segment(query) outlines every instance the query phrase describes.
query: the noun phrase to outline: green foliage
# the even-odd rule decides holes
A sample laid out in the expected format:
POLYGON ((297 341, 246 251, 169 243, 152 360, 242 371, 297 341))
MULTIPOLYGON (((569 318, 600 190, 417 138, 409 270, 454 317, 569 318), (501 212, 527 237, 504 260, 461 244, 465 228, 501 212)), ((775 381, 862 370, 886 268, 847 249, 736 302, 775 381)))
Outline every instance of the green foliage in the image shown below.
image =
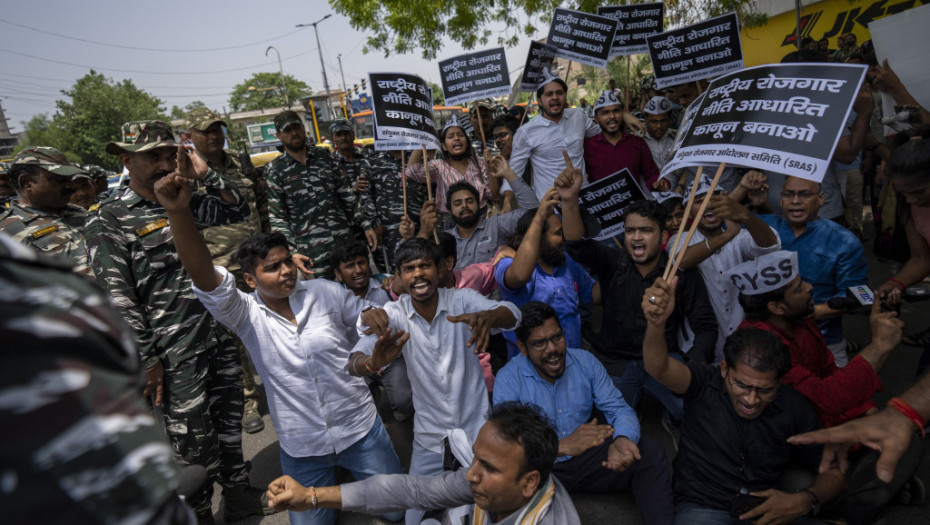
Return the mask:
POLYGON ((442 88, 439 84, 432 82, 427 81, 428 86, 432 89, 433 100, 433 104, 442 106, 446 104, 445 103, 444 94, 442 88))
MULTIPOLYGON (((236 85, 231 92, 229 103, 232 111, 244 111, 285 107, 285 101, 284 92, 281 85, 281 77, 280 73, 261 72, 254 73, 251 77, 236 85)), ((284 75, 290 104, 296 104, 299 98, 312 94, 310 87, 304 82, 290 75, 284 75)))
POLYGON ((186 118, 189 112, 199 107, 204 107, 207 105, 199 100, 195 100, 181 108, 175 105, 171 107, 170 115, 172 119, 181 119, 186 118))
POLYGON ((43 114, 37 115, 24 124, 25 135, 24 144, 34 146, 52 146, 60 150, 75 162, 96 164, 116 168, 119 163, 117 158, 104 152, 105 143, 120 139, 121 124, 135 120, 166 119, 162 101, 136 87, 130 79, 117 82, 91 70, 88 74, 77 80, 71 89, 61 92, 71 100, 56 100, 57 111, 51 118, 43 114))
POLYGON ((577 84, 577 79, 586 78, 586 84, 582 86, 587 93, 585 97, 592 106, 602 92, 608 88, 610 79, 615 79, 618 88, 625 90, 629 84, 630 89, 631 105, 637 105, 641 80, 652 73, 651 63, 648 54, 630 56, 629 80, 627 76, 627 57, 618 57, 608 61, 606 70, 589 66, 582 66, 581 72, 571 75, 569 84, 570 88, 569 99, 577 103, 581 99, 580 90, 577 84))
MULTIPOLYGON (((348 18, 353 28, 370 34, 366 41, 365 52, 380 51, 386 56, 392 53, 405 54, 420 48, 423 58, 433 60, 445 43, 451 40, 470 50, 490 43, 492 35, 497 34, 496 45, 515 46, 522 38, 531 37, 539 31, 545 31, 555 8, 561 7, 594 13, 603 0, 574 0, 567 2, 556 0, 414 0, 383 2, 376 0, 328 0, 335 11, 348 18)), ((750 27, 765 22, 765 17, 753 11, 752 0, 666 0, 667 27, 690 24, 703 19, 733 11, 738 13, 742 24, 750 27)), ((631 3, 643 3, 647 0, 631 0, 631 3)))

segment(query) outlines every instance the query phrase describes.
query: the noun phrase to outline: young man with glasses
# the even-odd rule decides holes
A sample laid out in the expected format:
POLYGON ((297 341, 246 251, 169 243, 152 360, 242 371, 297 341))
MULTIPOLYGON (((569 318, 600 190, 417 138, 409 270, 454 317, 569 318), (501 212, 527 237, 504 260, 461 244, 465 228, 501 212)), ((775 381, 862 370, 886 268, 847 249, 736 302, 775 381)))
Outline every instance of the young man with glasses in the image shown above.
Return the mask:
POLYGON ((613 384, 603 365, 590 353, 580 349, 567 347, 565 334, 555 309, 544 303, 532 300, 521 307, 522 322, 515 331, 521 353, 500 370, 495 381, 494 400, 495 406, 514 401, 536 405, 553 422, 559 438, 559 456, 552 471, 569 492, 593 492, 632 491, 644 524, 671 524, 674 516, 667 461, 663 449, 655 442, 641 436, 639 423, 635 412, 626 402, 613 384), (600 423, 591 416, 594 406, 603 414, 607 424, 600 423))
POLYGON ((762 219, 777 232, 783 249, 797 252, 801 278, 813 286, 814 316, 835 359, 837 366, 844 367, 848 362, 841 318, 846 310, 833 310, 826 302, 833 297, 845 297, 847 287, 866 285, 868 265, 861 243, 853 233, 835 222, 818 217, 818 212, 824 201, 824 196, 819 183, 795 177, 787 177, 782 188, 780 201, 782 216, 763 214, 762 219))
MULTIPOLYGON (((836 467, 820 472, 809 486, 793 493, 778 490, 778 481, 792 458, 814 469, 819 465, 820 447, 789 446, 786 439, 801 428, 815 429, 820 426, 816 414, 803 396, 781 383, 791 367, 791 354, 775 334, 754 327, 741 328, 728 337, 724 350, 725 358, 719 368, 694 362, 683 363, 670 357, 666 347, 665 324, 675 305, 676 275, 669 284, 660 278, 643 294, 642 307, 647 323, 643 351, 646 372, 685 400, 679 451, 674 464, 675 477, 673 486, 677 524, 739 524, 749 520, 760 523, 817 523, 805 516, 819 514, 820 506, 830 503, 840 495, 846 483, 845 476, 836 467)), ((792 274, 777 265, 774 271, 761 274, 755 282, 776 279, 781 282, 792 274)))

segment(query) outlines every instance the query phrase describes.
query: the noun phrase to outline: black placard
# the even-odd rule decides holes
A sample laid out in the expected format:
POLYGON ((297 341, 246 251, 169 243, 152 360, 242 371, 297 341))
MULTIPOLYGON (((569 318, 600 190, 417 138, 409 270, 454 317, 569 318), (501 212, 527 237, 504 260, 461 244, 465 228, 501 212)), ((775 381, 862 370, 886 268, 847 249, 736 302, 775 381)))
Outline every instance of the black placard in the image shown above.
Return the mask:
POLYGON ((783 64, 761 66, 732 73, 714 80, 702 97, 688 109, 695 116, 687 129, 681 130, 680 145, 662 171, 663 176, 686 166, 726 164, 780 173, 820 182, 829 166, 835 148, 849 117, 852 107, 867 68, 860 64, 783 64))
POLYGON ((612 44, 618 21, 594 14, 559 8, 554 11, 551 27, 547 39, 547 44, 554 46, 557 51, 557 56, 596 67, 605 68, 612 44))
POLYGON ((657 87, 662 88, 696 80, 715 77, 744 67, 740 38, 738 21, 735 13, 731 13, 678 29, 652 35, 647 38, 648 49, 652 63, 657 87))
POLYGON ((431 90, 420 76, 404 73, 369 73, 369 81, 372 92, 373 112, 375 123, 376 141, 383 140, 394 146, 386 149, 408 149, 416 145, 425 145, 431 149, 440 148, 433 119, 431 90))
POLYGON ((522 75, 520 87, 520 92, 535 92, 540 86, 544 77, 544 71, 549 70, 556 56, 556 48, 547 44, 534 41, 532 41, 528 53, 527 60, 522 75))
POLYGON ((579 203, 590 215, 597 219, 601 226, 601 231, 596 240, 605 240, 624 232, 624 226, 622 212, 626 206, 633 202, 646 198, 642 190, 629 170, 625 168, 624 169, 582 188, 580 192, 579 203))
POLYGON ((484 98, 508 95, 512 93, 504 47, 474 53, 464 54, 438 62, 445 101, 446 105, 457 105, 484 98))
POLYGON ((664 31, 664 2, 659 2, 618 6, 602 6, 597 8, 597 14, 603 16, 617 20, 618 24, 609 56, 614 57, 642 53, 646 53, 648 49, 646 37, 664 31))

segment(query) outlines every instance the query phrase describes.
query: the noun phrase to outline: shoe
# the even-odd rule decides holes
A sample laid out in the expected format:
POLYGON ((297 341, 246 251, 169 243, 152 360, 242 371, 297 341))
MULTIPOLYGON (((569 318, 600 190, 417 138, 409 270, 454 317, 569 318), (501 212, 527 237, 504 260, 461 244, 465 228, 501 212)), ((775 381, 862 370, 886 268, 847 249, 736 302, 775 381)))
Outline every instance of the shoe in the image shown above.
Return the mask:
POLYGON ((269 506, 268 503, 265 490, 255 487, 246 485, 229 488, 224 488, 223 493, 222 507, 224 521, 229 522, 238 521, 253 515, 266 516, 274 514, 280 511, 269 506))
POLYGON ((667 410, 665 410, 661 419, 662 427, 664 428, 671 438, 672 444, 675 451, 677 453, 679 449, 680 431, 677 425, 672 420, 667 410))
POLYGON ((246 402, 246 406, 242 418, 242 427, 244 431, 250 434, 258 433, 264 429, 264 423, 260 414, 257 409, 257 403, 250 401, 246 402))

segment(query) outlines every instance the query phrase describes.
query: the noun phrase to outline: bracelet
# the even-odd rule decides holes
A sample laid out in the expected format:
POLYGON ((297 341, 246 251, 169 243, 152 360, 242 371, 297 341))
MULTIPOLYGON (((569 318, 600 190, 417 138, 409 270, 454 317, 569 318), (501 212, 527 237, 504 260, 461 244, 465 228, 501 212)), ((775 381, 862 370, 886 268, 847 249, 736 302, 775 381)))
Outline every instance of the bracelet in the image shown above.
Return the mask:
POLYGON ((900 285, 902 290, 904 290, 908 287, 904 285, 904 283, 894 278, 890 278, 885 282, 892 282, 897 284, 900 285))
POLYGON ((713 249, 710 247, 709 243, 709 239, 705 237, 705 245, 709 252, 713 253, 713 249))
POLYGON ((888 406, 894 408, 917 425, 919 429, 922 438, 926 438, 925 426, 926 422, 925 421, 916 410, 904 401, 897 397, 895 397, 888 402, 888 406))
POLYGON ((311 495, 311 506, 315 511, 318 507, 318 500, 316 491, 315 487, 310 487, 311 495))

